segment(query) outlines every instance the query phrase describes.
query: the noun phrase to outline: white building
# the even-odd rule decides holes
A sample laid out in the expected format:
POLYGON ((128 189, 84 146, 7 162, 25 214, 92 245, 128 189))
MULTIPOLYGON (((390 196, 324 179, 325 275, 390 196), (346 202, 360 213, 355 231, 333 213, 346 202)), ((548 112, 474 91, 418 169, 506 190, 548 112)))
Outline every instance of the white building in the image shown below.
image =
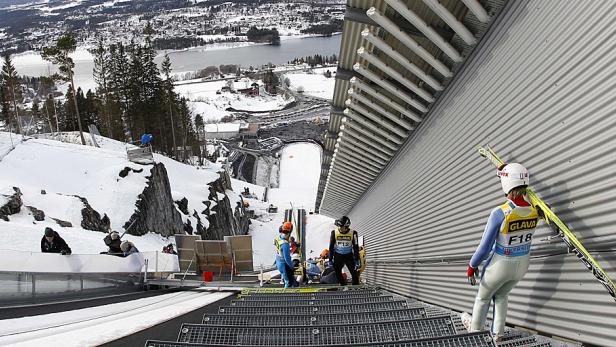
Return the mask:
POLYGON ((225 139, 235 137, 239 135, 241 123, 216 123, 214 124, 206 124, 204 128, 205 132, 205 139, 225 139))

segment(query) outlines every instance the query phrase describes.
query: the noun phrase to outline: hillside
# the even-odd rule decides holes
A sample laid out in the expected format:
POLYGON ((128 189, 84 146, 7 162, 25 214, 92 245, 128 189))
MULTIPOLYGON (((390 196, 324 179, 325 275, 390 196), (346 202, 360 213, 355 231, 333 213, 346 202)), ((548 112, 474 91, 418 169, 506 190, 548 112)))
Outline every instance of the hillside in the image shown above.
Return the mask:
MULTIPOLYGON (((136 206, 147 184, 153 165, 139 165, 127 161, 124 143, 97 136, 101 148, 32 137, 18 144, 14 134, 15 149, 0 159, 0 206, 5 205, 17 187, 21 193, 22 207, 19 213, 8 215, 9 222, 0 219, 0 236, 7 240, 1 248, 7 250, 38 252, 44 227, 53 227, 67 241, 75 254, 96 254, 107 249, 101 239, 106 235, 102 231, 88 230, 82 225, 83 219, 84 199, 101 217, 108 216, 112 228, 122 233, 136 211, 136 206), (35 221, 34 211, 44 211, 45 220, 35 221), (72 227, 62 227, 52 218, 72 223, 72 227), (123 179, 118 173, 127 167, 131 169, 123 179)), ((303 206, 310 212, 314 205, 319 172, 320 148, 313 144, 294 144, 286 147, 282 153, 281 176, 281 187, 270 191, 271 201, 266 202, 244 198, 256 215, 250 226, 250 232, 253 236, 254 265, 269 267, 274 260, 273 239, 283 218, 285 208, 303 206), (270 203, 279 206, 279 213, 272 214, 265 212, 270 203)), ((209 162, 205 167, 188 166, 161 155, 155 155, 156 162, 163 164, 168 176, 171 198, 176 201, 186 198, 188 214, 182 212, 177 202, 172 205, 184 225, 190 224, 195 232, 200 221, 209 232, 213 228, 209 224, 217 214, 207 215, 205 202, 210 202, 210 211, 217 205, 212 199, 211 185, 219 183, 221 167, 209 162)), ((327 246, 329 232, 334 224, 330 218, 317 215, 308 215, 308 255, 314 255, 327 246)), ((134 242, 142 252, 157 251, 174 239, 155 232, 138 231, 133 235, 127 233, 123 238, 134 242)), ((230 179, 231 190, 214 195, 222 205, 226 198, 232 210, 240 200, 239 192, 248 187, 258 198, 263 196, 265 188, 241 181, 230 179)), ((11 147, 8 133, 0 133, 0 153, 6 153, 11 147)), ((68 133, 63 136, 64 141, 78 141, 78 136, 68 133)))

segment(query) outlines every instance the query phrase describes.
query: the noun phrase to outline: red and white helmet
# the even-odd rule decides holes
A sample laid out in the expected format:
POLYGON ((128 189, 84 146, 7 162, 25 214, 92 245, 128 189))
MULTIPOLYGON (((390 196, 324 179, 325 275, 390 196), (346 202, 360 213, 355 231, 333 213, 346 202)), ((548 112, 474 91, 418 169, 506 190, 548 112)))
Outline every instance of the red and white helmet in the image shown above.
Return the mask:
POLYGON ((522 186, 528 186, 530 181, 530 176, 528 170, 522 165, 518 163, 511 163, 505 164, 499 169, 497 169, 497 176, 500 176, 502 188, 505 194, 509 194, 510 191, 514 188, 522 186))

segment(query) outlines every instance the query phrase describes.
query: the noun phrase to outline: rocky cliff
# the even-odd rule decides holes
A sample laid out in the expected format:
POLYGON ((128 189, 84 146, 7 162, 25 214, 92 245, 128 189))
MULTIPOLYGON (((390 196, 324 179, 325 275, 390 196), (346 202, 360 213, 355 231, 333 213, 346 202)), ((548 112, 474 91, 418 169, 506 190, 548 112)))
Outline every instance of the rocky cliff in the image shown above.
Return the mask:
POLYGON ((167 236, 184 233, 184 225, 180 213, 176 208, 171 194, 171 190, 169 180, 166 169, 162 163, 156 163, 152 168, 148 177, 148 183, 144 190, 140 195, 136 203, 136 209, 130 219, 125 223, 124 228, 127 229, 127 233, 135 235, 142 235, 148 232, 152 232, 167 236))
POLYGON ((205 215, 209 223, 209 228, 201 230, 200 234, 204 240, 222 240, 224 236, 241 235, 247 234, 250 221, 246 215, 244 206, 238 201, 234 207, 232 204, 226 192, 232 190, 231 181, 226 171, 220 173, 219 178, 209 184, 209 189, 210 193, 208 197, 209 200, 203 202, 206 207, 202 214, 205 215))

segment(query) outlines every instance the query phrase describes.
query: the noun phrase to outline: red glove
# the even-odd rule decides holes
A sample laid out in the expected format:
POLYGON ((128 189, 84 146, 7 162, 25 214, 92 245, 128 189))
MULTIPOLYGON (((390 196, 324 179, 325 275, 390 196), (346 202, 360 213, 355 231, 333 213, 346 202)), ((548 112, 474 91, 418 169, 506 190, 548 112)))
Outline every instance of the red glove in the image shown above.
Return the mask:
POLYGON ((473 268, 473 267, 469 265, 467 272, 467 276, 469 283, 473 286, 477 285, 476 284, 476 279, 475 275, 477 274, 478 270, 478 268, 473 268))

